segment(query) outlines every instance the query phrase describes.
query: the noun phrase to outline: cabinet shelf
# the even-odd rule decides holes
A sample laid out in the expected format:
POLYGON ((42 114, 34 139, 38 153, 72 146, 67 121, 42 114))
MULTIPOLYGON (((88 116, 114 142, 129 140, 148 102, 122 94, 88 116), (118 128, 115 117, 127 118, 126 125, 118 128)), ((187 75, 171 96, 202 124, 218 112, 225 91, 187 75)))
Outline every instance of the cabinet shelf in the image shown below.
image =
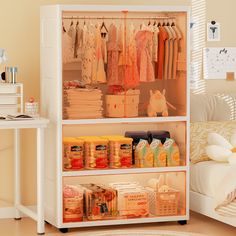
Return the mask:
POLYGON ((165 222, 176 221, 185 220, 189 218, 188 216, 184 215, 178 215, 174 216, 150 216, 145 218, 141 218, 123 219, 107 220, 87 221, 80 222, 66 223, 62 223, 61 228, 70 228, 81 227, 100 226, 116 225, 129 224, 148 223, 161 222, 165 222))
POLYGON ((149 173, 155 173, 168 172, 172 172, 187 171, 187 167, 185 166, 177 166, 175 167, 163 167, 143 168, 137 168, 117 169, 108 169, 100 170, 102 169, 96 170, 90 170, 70 171, 64 171, 62 174, 63 177, 69 177, 86 176, 103 175, 107 175, 126 174, 130 174, 149 173))
POLYGON ((88 124, 113 124, 132 123, 155 123, 166 122, 170 122, 187 121, 187 117, 185 116, 172 116, 174 117, 168 116, 170 117, 148 117, 128 118, 109 118, 93 119, 89 119, 69 120, 64 120, 62 121, 62 125, 76 125, 83 124, 81 125, 88 124))

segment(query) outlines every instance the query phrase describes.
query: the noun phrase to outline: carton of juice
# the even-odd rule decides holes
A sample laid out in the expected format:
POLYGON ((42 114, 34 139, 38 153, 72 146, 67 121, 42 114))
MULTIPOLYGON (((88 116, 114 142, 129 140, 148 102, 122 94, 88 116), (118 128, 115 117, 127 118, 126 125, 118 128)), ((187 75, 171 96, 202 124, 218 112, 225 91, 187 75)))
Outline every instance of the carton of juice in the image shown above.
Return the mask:
POLYGON ((150 145, 151 150, 153 154, 153 166, 156 167, 165 167, 167 164, 167 155, 166 151, 163 146, 161 140, 157 139, 153 139, 150 145))
POLYGON ((140 139, 140 140, 136 147, 135 152, 135 166, 138 167, 144 168, 145 167, 153 167, 153 154, 150 148, 150 146, 147 140, 140 139))
POLYGON ((169 139, 167 138, 164 144, 164 149, 166 150, 167 156, 167 166, 179 166, 180 164, 180 155, 179 148, 173 139, 169 139))

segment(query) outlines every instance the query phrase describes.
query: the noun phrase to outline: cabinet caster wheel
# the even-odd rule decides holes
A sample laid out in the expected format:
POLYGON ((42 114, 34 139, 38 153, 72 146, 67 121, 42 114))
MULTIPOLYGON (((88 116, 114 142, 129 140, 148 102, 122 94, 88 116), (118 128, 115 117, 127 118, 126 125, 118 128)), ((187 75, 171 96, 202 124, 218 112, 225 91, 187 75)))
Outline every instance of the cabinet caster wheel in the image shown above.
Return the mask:
POLYGON ((61 228, 58 230, 62 233, 67 233, 68 232, 68 228, 61 228))
POLYGON ((20 217, 18 218, 14 218, 14 220, 21 220, 23 218, 20 217))
POLYGON ((46 233, 36 233, 39 235, 44 235, 46 233))
POLYGON ((181 225, 186 225, 187 224, 187 220, 181 220, 177 222, 181 225))

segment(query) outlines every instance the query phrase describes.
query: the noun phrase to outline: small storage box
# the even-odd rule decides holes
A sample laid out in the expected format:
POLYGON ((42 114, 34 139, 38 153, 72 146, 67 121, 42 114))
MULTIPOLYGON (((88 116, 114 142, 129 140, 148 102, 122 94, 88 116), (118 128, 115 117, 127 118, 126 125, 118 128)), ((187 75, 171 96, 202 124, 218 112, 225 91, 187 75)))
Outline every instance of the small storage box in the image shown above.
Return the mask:
POLYGON ((116 118, 123 117, 137 117, 138 115, 139 97, 140 91, 138 90, 134 90, 136 91, 131 94, 113 95, 106 95, 106 116, 109 117, 118 117, 116 118))
POLYGON ((5 116, 11 114, 9 115, 13 115, 17 114, 18 110, 18 93, 17 93, 19 85, 12 84, 6 83, 0 83, 0 115, 5 116))
POLYGON ((178 190, 172 189, 171 189, 167 192, 159 192, 151 188, 147 187, 146 190, 148 191, 150 208, 150 213, 157 216, 173 216, 178 215, 178 208, 179 196, 180 192, 178 190))

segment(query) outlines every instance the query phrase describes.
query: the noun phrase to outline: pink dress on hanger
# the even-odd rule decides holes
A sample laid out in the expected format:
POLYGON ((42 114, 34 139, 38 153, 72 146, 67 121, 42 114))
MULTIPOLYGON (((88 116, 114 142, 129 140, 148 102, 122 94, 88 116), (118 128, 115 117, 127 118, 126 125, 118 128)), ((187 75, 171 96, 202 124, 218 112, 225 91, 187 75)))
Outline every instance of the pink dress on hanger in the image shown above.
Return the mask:
POLYGON ((113 24, 111 24, 108 31, 107 54, 108 52, 107 59, 107 79, 108 85, 122 85, 122 81, 119 80, 118 71, 118 66, 119 52, 120 50, 117 41, 117 29, 115 25, 113 24))
POLYGON ((153 34, 151 31, 147 30, 142 30, 137 33, 135 39, 136 39, 137 49, 137 62, 139 71, 140 81, 143 82, 150 82, 155 81, 154 71, 152 61, 152 55, 150 55, 149 45, 152 43, 153 38, 153 34))
POLYGON ((130 29, 126 29, 126 32, 124 32, 124 28, 120 27, 119 32, 119 46, 121 49, 121 51, 119 55, 119 77, 120 77, 119 81, 122 81, 122 87, 126 89, 134 88, 138 86, 139 84, 139 76, 137 64, 137 51, 136 47, 135 34, 134 27, 131 25, 130 29))

